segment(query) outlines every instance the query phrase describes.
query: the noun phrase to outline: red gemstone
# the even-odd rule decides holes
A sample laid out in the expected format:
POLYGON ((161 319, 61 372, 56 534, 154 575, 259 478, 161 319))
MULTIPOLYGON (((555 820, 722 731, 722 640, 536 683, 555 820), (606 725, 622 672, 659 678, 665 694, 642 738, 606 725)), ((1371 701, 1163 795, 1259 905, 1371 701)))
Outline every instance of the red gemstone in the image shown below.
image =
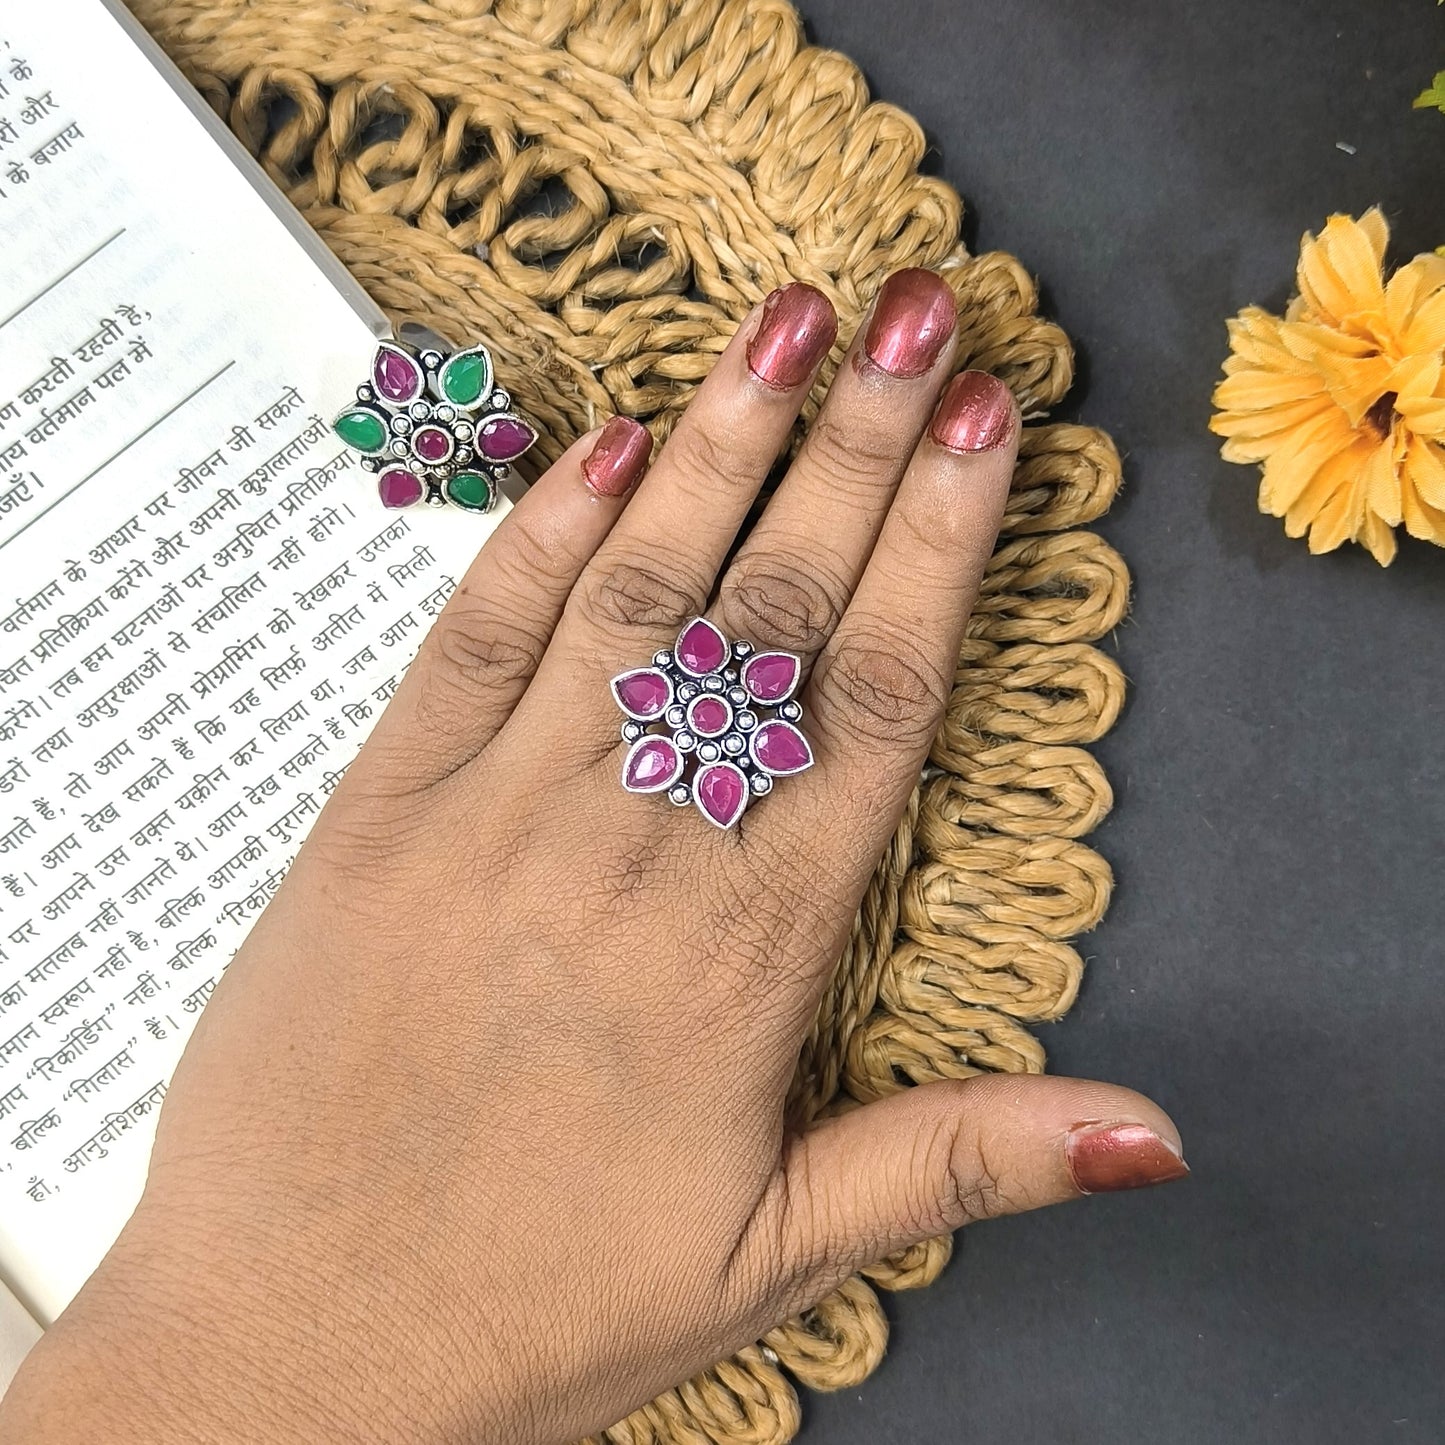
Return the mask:
POLYGON ((773 704, 784 701, 791 695, 799 680, 801 668, 800 659, 792 654, 777 652, 759 653, 749 659, 742 670, 742 684, 757 702, 773 704))
POLYGON ((701 769, 694 783, 694 797, 698 807, 708 819, 720 827, 727 828, 735 824, 748 803, 748 784, 741 770, 729 763, 717 763, 701 769))
POLYGON ((636 741, 624 761, 623 779, 625 788, 637 792, 655 792, 664 790, 677 780, 683 769, 683 757, 669 738, 649 736, 636 741))
POLYGON ((725 700, 710 694, 704 694, 694 700, 688 709, 688 720, 694 732, 705 738, 715 737, 727 731, 732 719, 731 709, 725 700))
POLYGON ((509 462, 524 453, 536 439, 536 433, 531 426, 516 417, 502 416, 493 419, 482 425, 478 433, 477 446, 480 453, 490 461, 498 463, 509 462))
POLYGON ((425 426, 417 429, 412 438, 412 448, 416 455, 425 462, 435 463, 445 460, 451 453, 453 446, 453 440, 447 432, 437 426, 425 426))
POLYGON ((378 478, 378 494, 383 505, 388 508, 399 509, 413 505, 421 499, 424 491, 422 481, 406 468, 393 467, 383 471, 378 478))
POLYGON ((698 618, 689 623, 680 633, 675 649, 675 657, 682 668, 696 677, 714 672, 722 667, 727 658, 729 649, 726 640, 716 627, 704 619, 698 618))
POLYGON ((612 689, 619 706, 631 716, 641 721, 650 721, 660 716, 671 702, 672 692, 671 686, 664 674, 654 669, 643 669, 613 678, 612 689))
POLYGON ((382 345, 378 350, 373 367, 373 382, 378 393, 392 404, 405 404, 415 399, 421 392, 424 377, 419 366, 403 352, 393 347, 382 345))
POLYGON ((803 771, 814 761, 810 746, 801 732, 789 722, 774 719, 758 729, 751 741, 751 752, 758 765, 771 774, 787 775, 803 771))

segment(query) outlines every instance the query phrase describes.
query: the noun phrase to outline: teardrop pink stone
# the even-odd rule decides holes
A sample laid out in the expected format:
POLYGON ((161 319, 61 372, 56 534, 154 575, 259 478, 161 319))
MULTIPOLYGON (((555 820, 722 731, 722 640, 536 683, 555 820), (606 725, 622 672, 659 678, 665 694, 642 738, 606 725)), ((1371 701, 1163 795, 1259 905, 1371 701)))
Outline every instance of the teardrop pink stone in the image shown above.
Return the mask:
POLYGON ((378 478, 378 493, 383 506, 392 509, 405 508, 418 502, 423 494, 423 485, 415 475, 405 468, 393 467, 382 472, 378 478))
POLYGON ((744 811, 748 798, 748 787, 742 772, 730 764, 718 763, 704 768, 698 775, 695 786, 695 797, 699 807, 714 823, 723 828, 731 827, 744 811))
POLYGON ((748 660, 742 671, 743 686, 756 701, 771 704, 783 701, 790 695, 798 681, 801 669, 800 660, 792 654, 778 652, 759 653, 748 660))
POLYGON ((637 743, 627 757, 624 772, 624 783, 628 788, 638 791, 659 791, 670 785, 681 771, 681 755, 669 739, 660 737, 648 737, 637 743))
POLYGON ((799 730, 786 721, 774 720, 763 725, 755 734, 752 743, 752 753, 758 764, 771 774, 785 775, 799 772, 810 766, 814 759, 808 742, 799 730))
POLYGON ((391 403, 402 404, 412 401, 421 391, 422 375, 419 367, 401 351, 382 346, 378 351, 373 367, 373 381, 378 393, 391 403))
POLYGON ((727 643, 719 631, 704 619, 698 618, 689 623, 681 632, 674 650, 677 661, 686 670, 695 675, 702 675, 717 671, 724 665, 728 652, 727 643))
POLYGON ((649 721, 661 715, 670 701, 671 691, 667 680, 661 672, 653 670, 635 672, 615 680, 613 686, 614 694, 623 710, 639 720, 649 721))
POLYGON ((483 424, 478 433, 477 446, 480 453, 490 461, 498 463, 508 462, 522 455, 536 440, 536 433, 528 424, 514 417, 502 416, 483 424))

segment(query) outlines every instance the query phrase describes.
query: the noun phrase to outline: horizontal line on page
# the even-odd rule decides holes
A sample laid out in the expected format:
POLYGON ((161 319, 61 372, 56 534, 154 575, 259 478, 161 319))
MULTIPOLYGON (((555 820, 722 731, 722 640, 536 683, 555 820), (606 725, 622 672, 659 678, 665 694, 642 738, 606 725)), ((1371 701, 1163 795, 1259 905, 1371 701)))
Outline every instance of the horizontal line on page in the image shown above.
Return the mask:
POLYGON ((201 393, 235 364, 234 358, 183 397, 141 431, 28 520, 12 534, 0 543, 1 552, 32 526, 112 463, 162 423, 201 393))
POLYGON ((122 235, 127 229, 123 226, 74 263, 66 270, 33 295, 18 308, 0 321, 0 330, 17 318, 62 282, 77 271, 122 235))

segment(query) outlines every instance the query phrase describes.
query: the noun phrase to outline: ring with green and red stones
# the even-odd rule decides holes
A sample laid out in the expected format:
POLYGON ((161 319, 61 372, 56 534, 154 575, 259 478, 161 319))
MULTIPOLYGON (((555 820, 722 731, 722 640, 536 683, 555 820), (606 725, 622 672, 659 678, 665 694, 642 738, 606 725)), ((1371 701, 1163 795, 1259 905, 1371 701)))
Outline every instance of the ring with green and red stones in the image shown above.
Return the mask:
POLYGON ((812 748, 798 726, 803 709, 794 697, 802 678, 801 658, 792 653, 758 650, 745 640, 730 642, 710 621, 696 617, 683 627, 673 648, 655 653, 650 665, 631 669, 611 679, 612 696, 627 718, 621 736, 630 746, 622 764, 622 785, 627 792, 666 794, 675 805, 693 804, 708 822, 726 830, 736 825, 751 801, 770 792, 776 779, 800 773, 814 764, 812 748))
POLYGON ((513 462, 538 440, 535 428, 511 409, 511 396, 496 385, 491 354, 480 344, 448 353, 432 350, 417 351, 394 340, 379 343, 368 380, 357 388, 357 399, 334 419, 333 428, 342 441, 360 455, 362 466, 376 475, 378 495, 384 507, 398 509, 420 504, 453 505, 471 512, 489 512, 513 462))

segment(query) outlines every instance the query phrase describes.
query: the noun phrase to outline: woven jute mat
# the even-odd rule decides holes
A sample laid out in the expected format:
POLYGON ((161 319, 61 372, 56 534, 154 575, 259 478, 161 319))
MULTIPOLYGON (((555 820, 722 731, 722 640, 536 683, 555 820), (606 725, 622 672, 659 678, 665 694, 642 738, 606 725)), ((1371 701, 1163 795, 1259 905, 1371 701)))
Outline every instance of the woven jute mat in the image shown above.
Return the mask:
MULTIPOLYGON (((780 0, 135 0, 133 9, 396 323, 420 323, 454 342, 484 337, 523 410, 541 425, 544 462, 614 410, 639 418, 664 437, 742 317, 776 285, 802 279, 831 296, 846 340, 886 275, 905 265, 939 268, 956 292, 962 319, 959 363, 1005 377, 1029 418, 1003 535, 983 586, 932 760, 872 884, 800 1059, 791 1102, 798 1123, 919 1083, 989 1070, 1040 1072, 1045 1056, 1030 1026, 1062 1016, 1075 999, 1083 964, 1069 940, 1099 922, 1112 886, 1107 863, 1080 842, 1111 806, 1110 786, 1086 745, 1113 725, 1125 693, 1118 666, 1092 646, 1125 616, 1130 581, 1121 557, 1085 526, 1107 510, 1119 484, 1119 456, 1104 434, 1040 421, 1071 384, 1072 350, 1058 327, 1036 316, 1036 288, 1019 262, 1004 253, 970 256, 959 240, 960 199, 944 182, 918 174, 925 136, 908 114, 869 101, 862 75, 846 57, 805 45, 798 16, 780 0)), ((947 1263, 952 1243, 943 1238, 876 1265, 817 1308, 605 1433, 614 1445, 788 1442, 800 1424, 794 1381, 827 1391, 859 1384, 881 1360, 888 1326, 874 1290, 927 1285, 947 1263)), ((805 412, 811 418, 841 353, 834 353, 805 412)))

